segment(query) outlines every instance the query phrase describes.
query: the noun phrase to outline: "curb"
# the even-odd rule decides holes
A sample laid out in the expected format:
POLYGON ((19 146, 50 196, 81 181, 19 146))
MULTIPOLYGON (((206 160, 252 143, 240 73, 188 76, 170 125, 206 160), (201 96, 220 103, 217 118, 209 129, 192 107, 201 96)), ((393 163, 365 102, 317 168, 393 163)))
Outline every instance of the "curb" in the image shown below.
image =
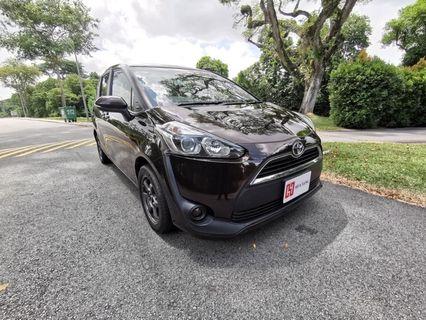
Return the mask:
POLYGON ((21 117, 16 119, 25 120, 30 120, 36 121, 49 122, 63 124, 68 124, 83 127, 92 127, 92 122, 67 122, 60 120, 49 119, 39 118, 27 118, 21 117))

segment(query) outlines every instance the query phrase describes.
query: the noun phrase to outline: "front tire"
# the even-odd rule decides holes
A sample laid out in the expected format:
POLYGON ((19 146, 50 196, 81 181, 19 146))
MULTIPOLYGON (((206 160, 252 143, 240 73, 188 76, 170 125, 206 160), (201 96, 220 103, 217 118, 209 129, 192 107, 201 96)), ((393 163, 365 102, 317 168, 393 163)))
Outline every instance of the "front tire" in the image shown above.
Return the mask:
POLYGON ((156 233, 161 234, 168 233, 173 227, 173 226, 169 210, 165 196, 160 184, 153 170, 147 166, 143 166, 139 171, 138 178, 140 197, 145 215, 151 227, 156 233))

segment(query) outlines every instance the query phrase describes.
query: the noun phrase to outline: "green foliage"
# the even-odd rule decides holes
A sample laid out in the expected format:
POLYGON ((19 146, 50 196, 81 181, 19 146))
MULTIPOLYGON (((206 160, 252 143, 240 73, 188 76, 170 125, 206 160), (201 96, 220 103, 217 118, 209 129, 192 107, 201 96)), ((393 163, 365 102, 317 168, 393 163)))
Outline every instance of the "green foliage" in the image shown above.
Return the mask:
POLYGON ((332 60, 334 63, 337 58, 341 60, 342 58, 347 60, 356 58, 360 52, 362 50, 366 48, 370 45, 369 38, 372 32, 370 21, 368 17, 363 15, 351 14, 347 20, 344 24, 342 28, 342 32, 343 40, 342 44, 334 55, 332 60))
MULTIPOLYGON (((72 74, 78 74, 76 62, 71 60, 65 59, 61 59, 55 64, 53 64, 49 62, 44 62, 39 65, 40 70, 44 73, 50 76, 57 75, 59 75, 62 79, 65 75, 72 74)), ((83 68, 80 62, 79 64, 80 70, 83 74, 83 68)))
POLYGON ((407 110, 409 114, 410 126, 426 126, 426 65, 421 69, 416 69, 404 68, 401 70, 404 80, 405 90, 404 95, 400 97, 401 103, 401 107, 407 110))
MULTIPOLYGON (((263 42, 262 54, 258 62, 249 67, 238 74, 235 81, 240 85, 261 99, 273 102, 281 106, 294 110, 298 110, 303 97, 303 80, 298 79, 286 72, 279 61, 276 57, 273 41, 269 32, 266 28, 262 36, 262 44, 263 42)), ((353 14, 348 18, 342 29, 344 39, 342 44, 335 53, 324 77, 323 84, 319 93, 314 110, 314 114, 328 116, 330 110, 329 95, 327 87, 330 71, 341 62, 355 57, 365 48, 370 44, 368 38, 371 33, 371 28, 370 23, 367 17, 353 14)), ((288 48, 294 44, 290 38, 284 43, 288 48)), ((284 26, 284 22, 281 21, 283 31, 291 26, 284 26)), ((292 55, 298 55, 297 50, 292 55)))
POLYGON ((403 65, 409 66, 416 64, 418 60, 426 56, 426 0, 417 0, 415 3, 404 8, 399 13, 399 17, 391 20, 386 25, 386 31, 382 39, 382 42, 387 45, 394 43, 400 48, 406 52, 403 58, 403 65))
POLYGON ((40 70, 36 66, 24 64, 24 63, 17 60, 7 60, 0 68, 0 82, 5 86, 14 89, 19 92, 24 90, 31 84, 35 83, 36 80, 41 74, 40 70))
POLYGON ((94 20, 89 14, 89 9, 79 0, 72 1, 68 0, 0 0, 0 11, 6 20, 2 22, 6 27, 3 33, 0 37, 0 45, 12 51, 16 51, 21 57, 29 59, 41 58, 51 63, 57 61, 65 55, 75 52, 87 54, 91 51, 96 49, 92 42, 96 34, 91 30, 97 28, 97 20, 94 20))
MULTIPOLYGON (((1 24, 3 28, 0 38, 0 46, 17 53, 19 57, 32 60, 41 58, 44 62, 42 66, 44 71, 49 74, 54 73, 61 80, 65 74, 73 73, 71 63, 63 58, 68 54, 87 54, 96 49, 92 41, 96 35, 93 30, 97 27, 97 20, 91 17, 89 9, 79 0, 0 0, 0 12, 2 19, 1 24)), ((62 104, 66 102, 65 92, 61 91, 62 104)), ((58 87, 62 88, 61 81, 58 87)))
MULTIPOLYGON (((38 117, 51 117, 60 116, 59 109, 61 106, 61 95, 57 79, 50 77, 45 80, 40 82, 33 86, 29 86, 26 90, 26 95, 28 98, 28 106, 29 116, 38 117)), ((70 74, 64 78, 64 94, 67 105, 72 105, 76 106, 78 116, 84 115, 84 111, 80 88, 77 74, 70 74)), ((84 91, 90 108, 93 104, 95 99, 98 80, 95 78, 88 78, 83 80, 84 91)), ((19 105, 20 104, 18 96, 15 93, 11 98, 2 102, 6 113, 10 114, 10 110, 15 110, 22 116, 19 105)))
POLYGON ((218 59, 214 59, 208 56, 204 56, 196 63, 196 68, 207 70, 214 72, 223 76, 227 78, 229 74, 228 65, 224 63, 220 60, 218 59))
POLYGON ((426 125, 426 106, 425 102, 426 70, 415 71, 408 69, 402 69, 386 63, 377 58, 352 61, 340 64, 338 68, 332 72, 329 86, 331 106, 331 114, 336 125, 349 128, 399 127, 426 125))
POLYGON ((259 61, 248 68, 238 73, 238 74, 234 81, 263 101, 269 101, 286 108, 294 110, 298 110, 303 97, 303 85, 285 71, 277 60, 266 56, 267 55, 262 55, 259 61))
POLYGON ((28 116, 27 95, 28 87, 36 81, 36 80, 41 74, 40 70, 35 66, 31 65, 27 65, 22 62, 17 60, 12 59, 5 62, 0 68, 0 83, 7 87, 13 88, 17 93, 19 95, 21 108, 25 116, 28 116))
POLYGON ((4 116, 10 116, 11 111, 15 111, 18 115, 19 116, 24 116, 21 105, 21 102, 19 97, 17 93, 14 93, 10 98, 5 100, 1 101, 1 109, 6 115, 4 116))

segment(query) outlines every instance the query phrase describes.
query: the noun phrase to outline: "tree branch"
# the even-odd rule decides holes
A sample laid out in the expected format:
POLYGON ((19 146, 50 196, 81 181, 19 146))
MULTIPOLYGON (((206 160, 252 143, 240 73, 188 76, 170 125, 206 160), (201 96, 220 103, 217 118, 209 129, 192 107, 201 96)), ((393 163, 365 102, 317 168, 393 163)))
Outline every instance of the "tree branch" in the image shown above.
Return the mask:
POLYGON ((272 32, 273 37, 276 45, 276 50, 280 61, 283 66, 289 73, 299 77, 299 71, 296 65, 292 61, 289 54, 286 49, 282 38, 280 32, 279 22, 277 18, 273 0, 267 0, 267 6, 265 7, 263 0, 261 0, 261 8, 265 15, 266 20, 270 24, 272 32))
POLYGON ((328 1, 322 1, 323 7, 317 18, 313 24, 313 25, 308 28, 307 34, 309 39, 312 43, 315 50, 322 53, 323 47, 321 36, 321 31, 324 25, 328 18, 332 16, 339 4, 341 0, 330 0, 328 1))
POLYGON ((337 49, 340 45, 343 40, 341 36, 341 30, 343 25, 348 18, 357 0, 346 0, 346 1, 342 9, 338 11, 337 15, 330 27, 330 29, 325 41, 325 43, 330 43, 334 38, 335 40, 333 45, 325 51, 325 59, 329 59, 337 49))
POLYGON ((253 40, 252 39, 253 35, 254 37, 254 33, 250 35, 247 39, 248 42, 254 45, 260 49, 264 48, 264 46, 262 44, 258 43, 253 40))
POLYGON ((293 11, 294 12, 284 12, 282 9, 282 0, 280 0, 279 8, 278 9, 281 14, 285 16, 289 16, 294 18, 301 15, 305 16, 306 18, 310 18, 311 16, 312 15, 308 12, 303 10, 299 10, 298 8, 300 1, 301 0, 298 0, 293 11))

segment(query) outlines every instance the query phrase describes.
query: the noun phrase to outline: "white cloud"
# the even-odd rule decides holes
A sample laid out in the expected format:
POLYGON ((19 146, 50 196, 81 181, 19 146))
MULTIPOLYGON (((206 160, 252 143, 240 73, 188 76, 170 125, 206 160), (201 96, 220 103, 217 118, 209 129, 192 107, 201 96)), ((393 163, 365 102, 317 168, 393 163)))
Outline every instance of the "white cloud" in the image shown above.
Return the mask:
POLYGON ((90 0, 85 2, 90 6, 95 17, 100 18, 99 33, 97 45, 100 50, 93 53, 91 57, 80 57, 87 70, 101 72, 111 65, 119 63, 136 64, 150 63, 159 64, 170 64, 194 67, 199 58, 206 54, 222 60, 229 65, 230 76, 234 77, 238 72, 255 62, 259 56, 259 50, 245 41, 240 30, 233 28, 233 8, 221 5, 218 0, 211 0, 129 1, 111 1, 106 3, 94 0, 90 0))
MULTIPOLYGON (((233 27, 235 8, 221 5, 218 0, 110 0, 106 1, 98 0, 85 0, 86 5, 90 7, 93 15, 100 20, 96 44, 99 49, 90 56, 79 57, 87 71, 103 72, 107 67, 117 63, 138 64, 148 63, 171 64, 193 67, 201 56, 208 55, 222 60, 229 65, 230 76, 234 77, 238 72, 258 60, 259 50, 251 44, 247 43, 241 35, 241 31, 233 27)), ((355 12, 370 16, 373 32, 369 52, 395 64, 399 63, 402 53, 394 47, 382 48, 380 41, 386 21, 397 16, 398 9, 412 2, 408 0, 378 0, 356 6, 355 12)), ((0 87, 0 99, 6 98, 10 95, 11 91, 0 87)), ((0 61, 4 61, 10 55, 0 49, 0 61)), ((307 5, 312 6, 319 5, 310 1, 307 5)))

